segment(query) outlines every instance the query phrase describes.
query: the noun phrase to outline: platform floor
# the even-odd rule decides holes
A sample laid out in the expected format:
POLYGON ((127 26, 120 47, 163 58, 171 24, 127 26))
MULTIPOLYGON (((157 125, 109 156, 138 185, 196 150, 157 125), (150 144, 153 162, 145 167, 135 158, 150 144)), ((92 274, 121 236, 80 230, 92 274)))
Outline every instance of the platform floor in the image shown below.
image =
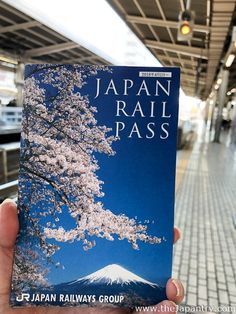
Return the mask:
MULTIPOLYGON (((233 222, 233 216, 236 215, 236 148, 222 143, 220 144, 208 142, 208 138, 200 135, 200 140, 197 140, 192 150, 187 152, 180 152, 178 157, 177 172, 176 210, 175 223, 182 231, 182 239, 177 243, 175 247, 173 267, 173 277, 178 278, 183 282, 186 288, 186 297, 183 303, 189 305, 200 305, 217 307, 223 305, 232 306, 236 306, 236 228, 233 222)), ((217 310, 212 309, 208 312, 216 312, 217 310)))

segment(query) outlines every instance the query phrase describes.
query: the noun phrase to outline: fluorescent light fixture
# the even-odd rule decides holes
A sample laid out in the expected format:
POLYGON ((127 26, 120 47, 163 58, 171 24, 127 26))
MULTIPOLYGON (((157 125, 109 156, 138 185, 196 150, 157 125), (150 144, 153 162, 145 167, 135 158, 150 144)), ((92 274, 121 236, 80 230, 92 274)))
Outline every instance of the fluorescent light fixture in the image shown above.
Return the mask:
POLYGON ((219 86, 222 82, 222 79, 220 77, 217 81, 217 83, 219 86))
POLYGON ((5 87, 0 87, 0 91, 4 91, 13 93, 17 93, 17 88, 5 87))
POLYGON ((133 34, 125 23, 105 0, 66 0, 54 1, 42 0, 38 1, 26 0, 3 0, 7 3, 21 11, 31 16, 50 28, 62 34, 69 39, 79 44, 110 63, 117 65, 132 65, 161 66, 160 63, 137 37, 133 34))
POLYGON ((15 66, 18 62, 15 60, 14 60, 11 58, 4 56, 0 55, 0 62, 4 62, 12 64, 15 64, 15 66))
POLYGON ((225 67, 230 67, 232 64, 235 58, 235 54, 230 54, 228 57, 225 65, 227 66, 225 67))

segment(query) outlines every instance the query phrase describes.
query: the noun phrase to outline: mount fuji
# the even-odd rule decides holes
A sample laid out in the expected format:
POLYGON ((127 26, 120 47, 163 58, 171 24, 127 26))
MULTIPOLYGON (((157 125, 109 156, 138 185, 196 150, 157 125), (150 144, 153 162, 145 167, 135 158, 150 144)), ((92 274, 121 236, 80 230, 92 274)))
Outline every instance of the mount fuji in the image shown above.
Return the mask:
POLYGON ((158 284, 152 283, 140 277, 120 266, 116 264, 111 264, 87 276, 81 278, 77 280, 73 281, 68 285, 71 285, 79 282, 83 282, 85 284, 100 284, 102 283, 106 285, 120 284, 121 286, 125 285, 129 285, 133 283, 140 284, 146 284, 152 286, 150 287, 156 288, 158 284))
MULTIPOLYGON (((124 307, 125 306, 131 307, 137 305, 149 305, 158 303, 166 298, 165 288, 159 286, 155 283, 149 281, 133 273, 119 265, 115 264, 111 264, 92 273, 86 276, 69 282, 56 285, 52 287, 53 292, 57 294, 82 295, 93 295, 96 300, 100 300, 100 296, 107 296, 109 300, 109 305, 120 306, 124 307), (112 302, 115 296, 123 296, 121 302, 112 302)), ((99 301, 92 304, 92 303, 85 300, 79 304, 86 304, 90 306, 100 305, 104 306, 104 304, 99 304, 99 301)))

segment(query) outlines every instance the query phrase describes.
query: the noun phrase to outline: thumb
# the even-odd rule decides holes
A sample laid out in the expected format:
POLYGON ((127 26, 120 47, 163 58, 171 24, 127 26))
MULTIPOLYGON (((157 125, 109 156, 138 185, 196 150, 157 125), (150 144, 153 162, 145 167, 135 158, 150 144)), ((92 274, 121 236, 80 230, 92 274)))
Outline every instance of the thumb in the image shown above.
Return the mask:
POLYGON ((14 201, 10 199, 6 199, 0 206, 0 247, 3 248, 9 249, 14 248, 15 242, 19 227, 19 224, 17 216, 17 210, 16 205, 14 201))
POLYGON ((8 305, 11 279, 14 248, 16 238, 19 227, 16 205, 12 200, 6 199, 0 206, 0 279, 1 277, 0 284, 0 306, 8 305))

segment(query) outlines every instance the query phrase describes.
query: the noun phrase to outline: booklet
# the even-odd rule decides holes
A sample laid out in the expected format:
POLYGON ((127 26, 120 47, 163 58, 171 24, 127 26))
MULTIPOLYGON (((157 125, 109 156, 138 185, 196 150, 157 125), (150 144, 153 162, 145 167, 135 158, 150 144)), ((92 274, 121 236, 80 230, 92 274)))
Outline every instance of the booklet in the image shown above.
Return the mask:
POLYGON ((130 307, 152 305, 166 299, 165 287, 167 280, 171 277, 172 259, 176 153, 179 88, 179 68, 150 67, 104 66, 92 65, 38 64, 25 66, 24 105, 22 126, 18 204, 20 223, 20 231, 16 247, 12 285, 11 306, 94 306, 130 307))

